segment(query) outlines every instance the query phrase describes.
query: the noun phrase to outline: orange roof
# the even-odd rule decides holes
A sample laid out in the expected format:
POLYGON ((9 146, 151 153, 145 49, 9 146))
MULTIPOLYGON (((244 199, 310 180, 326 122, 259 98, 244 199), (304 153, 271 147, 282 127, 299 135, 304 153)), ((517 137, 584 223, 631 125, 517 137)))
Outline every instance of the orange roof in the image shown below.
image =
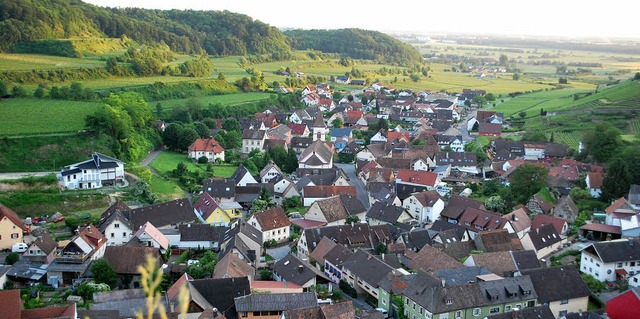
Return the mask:
POLYGON ((254 280, 250 282, 250 284, 251 288, 260 290, 261 289, 280 289, 284 288, 295 289, 302 289, 302 287, 294 283, 290 282, 269 281, 255 280, 254 280))
POLYGON ((19 216, 13 211, 0 203, 0 220, 1 220, 6 217, 7 218, 12 221, 15 225, 19 227, 23 230, 27 230, 26 229, 19 216))
POLYGON ((194 280, 189 275, 185 273, 170 287, 169 288, 166 293, 169 300, 174 300, 178 295, 182 286, 186 284, 187 280, 188 281, 194 280))
POLYGON ((22 310, 22 319, 38 319, 61 318, 75 318, 76 312, 76 304, 74 303, 69 305, 64 306, 43 308, 34 309, 22 310))
POLYGON ((169 247, 169 242, 168 238, 161 233, 151 222, 147 221, 143 226, 134 233, 133 237, 137 237, 139 236, 144 232, 145 232, 150 236, 159 244, 161 248, 166 249, 169 247))
POLYGON ((347 117, 354 117, 359 118, 364 116, 364 113, 362 111, 358 110, 348 110, 347 113, 347 117))
POLYGON ((20 314, 23 307, 23 303, 21 298, 19 289, 12 290, 0 291, 0 309, 3 309, 0 312, 0 319, 12 319, 19 318, 22 316, 20 314))
POLYGON ((410 141, 410 132, 400 132, 390 131, 392 132, 388 132, 387 140, 390 141, 391 141, 397 138, 400 140, 403 139, 408 142, 410 141))
POLYGON ((613 213, 619 208, 623 205, 626 204, 626 199, 623 197, 621 197, 605 209, 605 211, 607 214, 611 214, 613 213))
POLYGON ((272 209, 255 213, 253 215, 257 220, 261 227, 263 231, 266 231, 290 226, 291 224, 287 216, 282 207, 277 207, 272 209))
POLYGON ((399 169, 396 178, 402 181, 402 182, 422 185, 435 187, 437 181, 438 175, 431 172, 427 172, 415 171, 407 169, 399 169))
POLYGON ((588 187, 591 188, 601 188, 603 184, 603 174, 601 173, 588 173, 588 179, 589 183, 588 187))
POLYGON ((197 151, 212 152, 217 154, 223 152, 224 148, 213 138, 209 138, 205 139, 198 139, 193 142, 189 147, 188 150, 191 151, 197 151))
POLYGON ((101 234, 98 228, 91 224, 83 228, 79 231, 78 236, 82 238, 86 243, 92 245, 93 249, 97 249, 107 242, 107 240, 105 236, 101 234))

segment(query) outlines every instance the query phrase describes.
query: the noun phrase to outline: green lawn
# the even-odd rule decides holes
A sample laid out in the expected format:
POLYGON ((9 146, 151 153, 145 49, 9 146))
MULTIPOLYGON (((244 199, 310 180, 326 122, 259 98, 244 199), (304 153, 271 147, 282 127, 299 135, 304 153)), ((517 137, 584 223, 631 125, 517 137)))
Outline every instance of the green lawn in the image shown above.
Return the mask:
POLYGON ((85 127, 84 120, 87 115, 92 114, 100 108, 101 102, 85 102, 47 99, 25 98, 14 98, 0 101, 0 136, 56 133, 65 132, 77 132, 85 127))
POLYGON ((184 198, 184 192, 177 184, 170 180, 156 175, 152 175, 151 180, 149 186, 152 192, 158 196, 161 201, 168 201, 173 200, 177 198, 184 198))
POLYGON ((269 99, 271 94, 265 93, 236 93, 230 94, 192 97, 184 99, 175 99, 159 101, 149 102, 149 104, 153 109, 159 103, 163 106, 163 110, 169 110, 178 105, 184 105, 189 99, 194 99, 206 106, 210 104, 235 105, 269 99))
MULTIPOLYGON (((206 171, 206 164, 198 164, 188 159, 186 154, 169 151, 164 151, 157 156, 151 163, 150 166, 160 174, 167 176, 175 169, 180 162, 182 162, 186 164, 189 171, 206 171)), ((213 165, 214 175, 216 177, 229 177, 234 173, 237 168, 236 166, 226 165, 213 165)))

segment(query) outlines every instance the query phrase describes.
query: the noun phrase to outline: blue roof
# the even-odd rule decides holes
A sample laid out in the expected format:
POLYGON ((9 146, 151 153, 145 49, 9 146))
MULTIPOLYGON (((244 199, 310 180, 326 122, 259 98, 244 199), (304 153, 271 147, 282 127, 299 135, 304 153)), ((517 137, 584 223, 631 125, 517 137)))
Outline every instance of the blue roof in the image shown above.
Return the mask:
POLYGON ((330 133, 331 136, 334 137, 351 136, 351 128, 331 128, 330 133))

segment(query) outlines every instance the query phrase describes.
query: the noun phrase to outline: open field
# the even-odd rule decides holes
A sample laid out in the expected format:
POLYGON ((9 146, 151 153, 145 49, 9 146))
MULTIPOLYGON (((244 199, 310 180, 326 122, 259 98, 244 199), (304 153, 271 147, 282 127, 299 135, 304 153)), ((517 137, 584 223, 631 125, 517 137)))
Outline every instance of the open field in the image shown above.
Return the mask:
POLYGON ((54 69, 73 68, 88 67, 105 66, 105 62, 95 59, 75 58, 71 58, 38 54, 22 54, 0 53, 0 70, 7 71, 27 71, 35 69, 54 69))
POLYGON ((232 94, 205 96, 192 97, 184 99, 175 99, 149 102, 149 105, 153 107, 159 103, 161 104, 164 110, 171 109, 176 106, 185 104, 189 99, 194 99, 206 106, 210 104, 235 105, 259 101, 264 100, 269 98, 271 94, 267 93, 236 93, 232 94))
POLYGON ((41 134, 61 132, 76 132, 84 128, 84 119, 87 115, 92 114, 100 107, 101 103, 97 102, 82 102, 74 101, 28 98, 20 98, 16 99, 7 99, 0 102, 0 136, 31 134, 41 134))
MULTIPOLYGON (((164 151, 157 156, 151 163, 150 166, 160 174, 168 176, 177 166, 181 162, 185 163, 189 171, 197 171, 206 172, 206 164, 198 164, 187 158, 187 154, 180 153, 169 151, 164 151)), ((213 165, 214 177, 229 177, 234 173, 237 168, 236 166, 226 165, 213 165)))

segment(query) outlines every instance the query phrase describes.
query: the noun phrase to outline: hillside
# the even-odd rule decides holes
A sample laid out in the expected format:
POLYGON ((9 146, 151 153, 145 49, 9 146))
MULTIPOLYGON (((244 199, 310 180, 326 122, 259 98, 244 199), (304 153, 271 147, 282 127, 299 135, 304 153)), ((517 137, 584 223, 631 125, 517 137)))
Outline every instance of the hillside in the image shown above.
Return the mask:
POLYGON ((160 10, 104 8, 84 3, 78 0, 5 0, 0 3, 0 51, 43 53, 45 50, 51 54, 66 56, 78 56, 75 52, 69 49, 69 42, 60 43, 61 49, 52 51, 52 44, 47 42, 47 49, 38 49, 40 43, 31 42, 38 40, 66 39, 81 37, 123 38, 125 36, 143 44, 165 42, 174 52, 197 53, 204 51, 213 55, 232 55, 261 54, 291 50, 281 32, 275 28, 244 15, 225 11, 208 11, 178 10, 164 11, 160 10))
POLYGON ((373 60, 380 63, 397 64, 414 63, 420 63, 422 59, 418 51, 411 46, 380 32, 358 29, 320 30, 301 30, 291 30, 284 33, 289 38, 291 46, 295 49, 310 49, 319 50, 325 52, 345 54, 353 58, 362 59, 373 60))

